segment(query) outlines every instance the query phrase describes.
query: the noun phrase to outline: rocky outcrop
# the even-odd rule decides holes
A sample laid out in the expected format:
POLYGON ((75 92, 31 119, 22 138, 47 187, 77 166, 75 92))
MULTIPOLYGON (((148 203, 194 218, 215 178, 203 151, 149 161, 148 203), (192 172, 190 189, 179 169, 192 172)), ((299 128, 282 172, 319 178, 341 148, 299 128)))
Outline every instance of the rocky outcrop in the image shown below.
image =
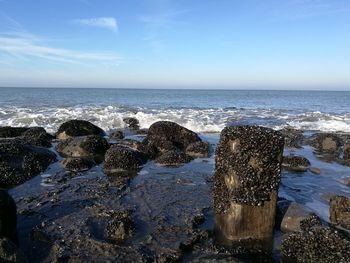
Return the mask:
POLYGON ((165 121, 160 121, 152 124, 144 141, 143 142, 146 146, 153 149, 157 157, 158 156, 167 151, 172 151, 176 150, 185 151, 188 146, 192 143, 202 141, 196 133, 185 128, 173 122, 165 121))
POLYGON ((59 142, 57 146, 57 151, 65 157, 85 157, 93 159, 97 161, 102 160, 105 153, 109 147, 107 140, 97 135, 91 135, 87 136, 83 136, 71 138, 64 140, 59 142))
POLYGON ((26 263, 28 262, 25 258, 23 254, 19 251, 15 244, 10 240, 6 238, 1 238, 0 236, 0 262, 5 263, 26 263))
POLYGON ((330 221, 334 224, 339 225, 349 230, 350 230, 350 198, 343 196, 335 196, 330 199, 330 221))
POLYGON ((17 228, 16 230, 17 217, 16 212, 17 210, 15 202, 11 196, 4 190, 0 190, 0 238, 5 237, 13 241, 13 242, 17 242, 17 228))
POLYGON ((295 156, 292 155, 288 156, 284 156, 282 165, 284 169, 285 169, 297 172, 305 172, 310 165, 310 161, 306 158, 302 156, 295 156))
POLYGON ((21 136, 25 131, 29 129, 30 128, 24 127, 12 127, 7 126, 3 127, 0 127, 0 138, 12 138, 21 136))
POLYGON ((51 141, 52 141, 54 137, 52 135, 48 134, 44 128, 40 127, 32 127, 34 128, 30 128, 24 132, 22 134, 20 138, 24 141, 30 144, 42 147, 51 147, 51 141))
POLYGON ((134 228, 134 223, 133 223, 129 213, 121 211, 113 215, 111 219, 108 222, 106 228, 106 236, 108 240, 116 242, 120 242, 125 240, 132 236, 134 228))
POLYGON ((109 139, 118 140, 124 139, 124 133, 121 131, 117 131, 119 130, 111 132, 109 136, 111 138, 109 139))
POLYGON ((343 140, 338 135, 331 133, 320 133, 314 135, 311 140, 311 144, 315 149, 318 153, 327 154, 329 154, 337 156, 339 155, 341 151, 341 147, 343 144, 343 140))
POLYGON ((93 135, 104 136, 105 132, 100 128, 90 122, 82 120, 71 120, 62 124, 59 128, 56 134, 56 137, 61 140, 63 140, 72 137, 82 136, 93 135))
POLYGON ((303 230, 304 230, 313 226, 317 226, 321 225, 321 222, 319 218, 307 208, 297 203, 291 203, 282 220, 280 228, 282 232, 297 232, 303 230))
POLYGON ((162 166, 179 166, 185 163, 187 163, 193 160, 193 158, 185 153, 181 151, 175 150, 177 151, 168 151, 159 156, 155 161, 156 163, 162 166))
POLYGON ((350 240, 336 231, 329 228, 315 227, 302 232, 292 233, 283 239, 281 249, 283 260, 283 262, 317 262, 321 263, 342 262, 349 262, 350 256, 350 240))
POLYGON ((199 142, 192 143, 187 146, 185 152, 188 155, 194 158, 208 158, 209 156, 209 152, 210 146, 208 142, 199 141, 199 142))
POLYGON ((56 160, 56 155, 49 150, 41 147, 30 145, 20 140, 16 139, 7 139, 3 140, 0 140, 0 187, 8 187, 17 185, 21 184, 36 175, 45 170, 50 164, 56 160))
POLYGON ((62 160, 61 163, 67 171, 78 172, 86 171, 90 169, 97 164, 92 160, 87 158, 66 158, 62 160))
POLYGON ((304 138, 303 133, 302 131, 297 129, 286 127, 279 131, 283 134, 283 135, 285 139, 285 147, 294 148, 301 148, 303 143, 304 138))
POLYGON ((109 174, 117 172, 124 171, 137 170, 141 166, 147 162, 147 156, 145 153, 138 151, 126 146, 118 145, 112 145, 105 155, 104 171, 109 174))
POLYGON ((139 123, 139 122, 136 118, 132 117, 125 117, 127 118, 123 118, 123 122, 126 124, 129 129, 134 130, 138 130, 140 128, 139 123))

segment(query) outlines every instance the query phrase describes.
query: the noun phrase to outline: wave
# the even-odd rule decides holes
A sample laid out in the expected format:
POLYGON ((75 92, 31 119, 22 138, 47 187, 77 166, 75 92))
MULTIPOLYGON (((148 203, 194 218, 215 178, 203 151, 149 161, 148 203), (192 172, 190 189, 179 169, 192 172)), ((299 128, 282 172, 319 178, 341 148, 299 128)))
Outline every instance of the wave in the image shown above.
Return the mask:
POLYGON ((29 107, 0 107, 0 126, 15 126, 19 127, 28 126, 42 126, 49 132, 54 133, 63 122, 72 119, 81 119, 90 121, 107 131, 120 128, 126 128, 122 118, 129 117, 136 117, 140 122, 141 128, 147 128, 153 123, 157 121, 164 120, 173 121, 188 128, 197 132, 206 133, 212 132, 216 133, 221 131, 225 126, 235 124, 255 124, 278 129, 288 126, 304 130, 321 131, 328 132, 333 131, 350 132, 350 114, 334 114, 318 112, 302 112, 290 110, 266 109, 220 108, 152 108, 134 107, 110 105, 105 107, 97 106, 57 107, 27 108, 29 107))

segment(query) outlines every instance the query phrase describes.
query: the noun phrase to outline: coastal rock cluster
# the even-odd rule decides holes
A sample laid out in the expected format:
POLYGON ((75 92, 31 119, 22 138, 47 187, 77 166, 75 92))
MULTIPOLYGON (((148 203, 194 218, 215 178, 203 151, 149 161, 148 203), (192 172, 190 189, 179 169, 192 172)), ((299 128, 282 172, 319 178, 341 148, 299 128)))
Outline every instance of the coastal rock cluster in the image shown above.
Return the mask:
MULTIPOLYGON (((349 262, 350 200, 347 196, 331 196, 329 207, 330 216, 328 224, 300 203, 278 198, 277 193, 281 178, 281 169, 296 174, 323 174, 317 167, 312 167, 313 159, 294 154, 292 150, 311 146, 318 158, 325 161, 333 161, 350 167, 350 136, 344 134, 318 133, 308 137, 299 130, 288 128, 278 131, 258 126, 237 126, 225 128, 221 134, 221 139, 216 149, 215 177, 202 179, 200 172, 189 180, 180 168, 193 164, 200 166, 211 155, 212 145, 202 140, 198 134, 173 122, 165 121, 154 122, 148 129, 141 129, 138 119, 124 117, 125 129, 112 131, 108 134, 93 123, 82 120, 73 120, 63 123, 53 136, 41 127, 24 128, 12 127, 0 127, 0 187, 8 190, 0 190, 0 262, 242 262, 275 262, 273 256, 257 247, 254 256, 250 250, 224 246, 218 241, 212 221, 223 215, 241 215, 236 224, 244 229, 251 228, 258 234, 265 223, 270 233, 274 229, 282 235, 280 255, 284 262, 349 262), (169 176, 165 173, 159 173, 160 178, 144 175, 143 179, 133 180, 131 189, 130 179, 136 177, 144 166, 153 164, 152 169, 179 171, 179 176, 169 176), (42 184, 51 188, 38 187, 32 191, 30 181, 40 178, 42 184), (195 158, 203 158, 189 164, 195 158), (261 209, 268 209, 268 213, 263 213, 261 209), (17 220, 21 225, 18 232, 17 220), (282 155, 284 147, 288 150, 282 155)), ((223 227, 222 231, 232 231, 230 227, 223 227)))

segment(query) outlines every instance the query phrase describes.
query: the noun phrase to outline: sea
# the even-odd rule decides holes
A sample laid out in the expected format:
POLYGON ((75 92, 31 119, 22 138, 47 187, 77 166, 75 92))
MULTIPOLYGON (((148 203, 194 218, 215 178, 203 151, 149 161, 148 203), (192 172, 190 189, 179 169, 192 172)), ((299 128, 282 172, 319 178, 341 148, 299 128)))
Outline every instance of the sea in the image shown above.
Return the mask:
POLYGON ((339 132, 350 132, 350 91, 308 91, 304 90, 292 91, 268 90, 208 90, 130 89, 110 89, 96 88, 92 89, 44 88, 0 88, 0 126, 42 126, 49 132, 54 133, 62 122, 72 119, 81 119, 90 121, 107 131, 125 127, 123 117, 136 117, 140 122, 141 128, 147 128, 153 123, 160 120, 174 121, 194 131, 201 133, 219 133, 225 126, 235 124, 255 124, 278 129, 288 126, 308 131, 339 132))

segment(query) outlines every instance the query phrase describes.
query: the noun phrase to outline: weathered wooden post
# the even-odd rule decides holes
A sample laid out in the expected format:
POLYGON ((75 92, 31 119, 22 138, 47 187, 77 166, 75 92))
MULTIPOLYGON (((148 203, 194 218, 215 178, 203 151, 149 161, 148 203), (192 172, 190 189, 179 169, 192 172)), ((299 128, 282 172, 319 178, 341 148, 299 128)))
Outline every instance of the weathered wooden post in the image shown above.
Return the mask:
POLYGON ((268 128, 257 126, 232 126, 224 129, 221 134, 219 143, 216 151, 214 195, 215 211, 215 230, 220 243, 224 241, 231 243, 238 243, 249 247, 250 243, 255 248, 269 249, 272 244, 272 239, 276 208, 276 204, 280 179, 281 164, 283 156, 284 139, 281 133, 268 128))

